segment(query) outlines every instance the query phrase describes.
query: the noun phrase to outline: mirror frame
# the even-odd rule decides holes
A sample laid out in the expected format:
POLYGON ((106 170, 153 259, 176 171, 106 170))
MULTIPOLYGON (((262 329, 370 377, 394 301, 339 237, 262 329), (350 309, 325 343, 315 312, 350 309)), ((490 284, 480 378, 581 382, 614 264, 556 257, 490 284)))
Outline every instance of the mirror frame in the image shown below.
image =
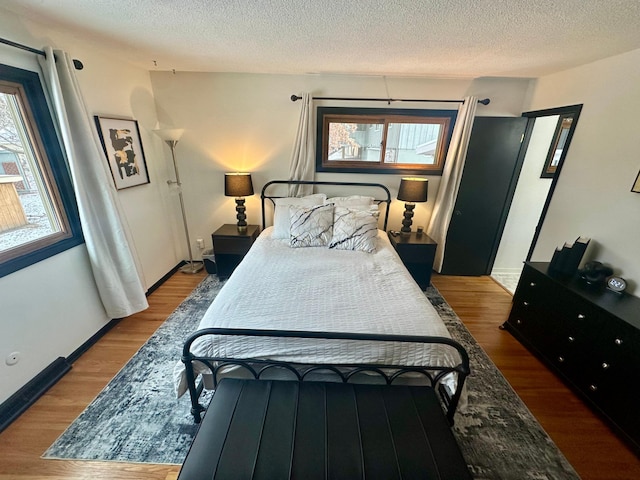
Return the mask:
POLYGON ((574 122, 574 113, 568 113, 570 114, 559 115, 559 116, 552 142, 545 161, 540 178, 553 178, 560 160, 564 158, 569 145, 569 133, 574 122), (558 150, 560 154, 558 156, 558 150))

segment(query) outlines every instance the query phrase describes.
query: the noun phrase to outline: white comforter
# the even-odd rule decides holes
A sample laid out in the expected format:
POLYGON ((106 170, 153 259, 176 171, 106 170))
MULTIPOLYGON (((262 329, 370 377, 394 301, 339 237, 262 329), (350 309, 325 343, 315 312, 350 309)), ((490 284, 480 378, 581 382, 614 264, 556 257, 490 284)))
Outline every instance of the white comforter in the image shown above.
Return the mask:
MULTIPOLYGON (((405 268, 383 231, 378 232, 376 253, 334 250, 323 247, 291 248, 286 240, 272 239, 271 227, 263 231, 248 253, 216 297, 200 322, 199 329, 210 327, 372 333, 410 335, 450 336, 440 317, 405 268)), ((450 348, 437 345, 425 346, 418 344, 374 344, 370 342, 347 343, 343 340, 324 341, 303 339, 260 337, 223 337, 211 335, 197 339, 190 350, 198 356, 225 356, 239 358, 266 358, 296 362, 325 362, 345 364, 362 362, 403 365, 455 365, 460 361, 450 348)), ((180 397, 187 389, 183 363, 178 363, 173 371, 176 391, 180 397)))

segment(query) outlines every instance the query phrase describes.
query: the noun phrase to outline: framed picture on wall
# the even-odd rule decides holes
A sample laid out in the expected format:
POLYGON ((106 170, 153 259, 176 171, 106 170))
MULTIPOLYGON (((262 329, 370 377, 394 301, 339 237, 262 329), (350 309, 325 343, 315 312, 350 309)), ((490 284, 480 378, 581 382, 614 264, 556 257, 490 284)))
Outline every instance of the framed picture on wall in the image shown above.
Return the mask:
POLYGON ((636 193, 640 193, 640 172, 639 172, 633 185, 631 191, 636 193))
POLYGON ((132 119, 112 117, 94 116, 100 138, 117 191, 123 189, 150 183, 137 121, 132 119))

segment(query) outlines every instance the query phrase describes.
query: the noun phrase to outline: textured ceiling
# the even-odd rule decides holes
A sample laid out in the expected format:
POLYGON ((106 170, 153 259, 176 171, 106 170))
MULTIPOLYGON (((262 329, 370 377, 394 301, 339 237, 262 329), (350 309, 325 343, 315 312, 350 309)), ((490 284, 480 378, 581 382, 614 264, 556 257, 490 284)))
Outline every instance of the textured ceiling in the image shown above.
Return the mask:
POLYGON ((297 0, 2 0, 1 6, 15 13, 72 32, 76 38, 112 51, 122 58, 150 70, 303 74, 316 73, 451 77, 536 77, 640 48, 640 0, 297 0))

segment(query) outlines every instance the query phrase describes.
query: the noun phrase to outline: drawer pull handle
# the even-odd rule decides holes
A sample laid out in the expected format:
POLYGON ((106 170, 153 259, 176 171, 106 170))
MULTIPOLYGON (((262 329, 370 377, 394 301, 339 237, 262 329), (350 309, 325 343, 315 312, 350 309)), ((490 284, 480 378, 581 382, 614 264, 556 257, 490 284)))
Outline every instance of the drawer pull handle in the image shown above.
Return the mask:
POLYGON ((572 336, 569 336, 568 339, 569 342, 574 342, 575 340, 576 339, 572 336))
POLYGON ((590 390, 594 392, 598 390, 598 387, 596 385, 592 384, 589 387, 590 390))
POLYGON ((618 338, 617 337, 614 341, 615 344, 618 345, 622 345, 623 341, 622 339, 618 338))
POLYGON ((560 356, 558 358, 558 362, 563 363, 565 361, 564 357, 560 356))
POLYGON ((610 366, 607 362, 603 362, 602 364, 602 368, 603 370, 607 370, 610 366))
POLYGON ((586 318, 587 317, 583 314, 579 314, 578 313, 577 318, 581 320, 586 318))

